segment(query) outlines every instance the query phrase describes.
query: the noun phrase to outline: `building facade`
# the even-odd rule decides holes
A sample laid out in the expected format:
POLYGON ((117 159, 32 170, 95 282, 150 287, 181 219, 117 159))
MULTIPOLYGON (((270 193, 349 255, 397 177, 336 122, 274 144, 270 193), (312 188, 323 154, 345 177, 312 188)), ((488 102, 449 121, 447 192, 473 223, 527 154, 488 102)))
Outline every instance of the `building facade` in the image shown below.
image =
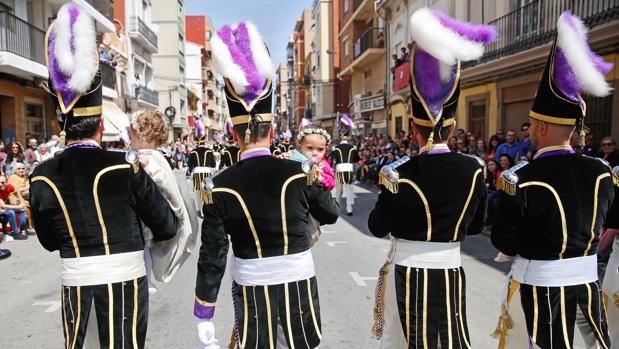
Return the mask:
POLYGON ((171 137, 179 139, 189 134, 188 122, 187 89, 185 78, 186 62, 185 51, 185 12, 183 0, 152 0, 152 7, 151 12, 153 25, 157 27, 157 33, 159 41, 158 52, 153 55, 154 89, 159 93, 159 110, 165 113, 170 118, 171 130, 171 137))
POLYGON ((386 38, 382 18, 376 14, 374 1, 368 0, 341 0, 341 7, 340 18, 341 28, 339 34, 340 49, 341 53, 339 78, 348 82, 348 93, 351 103, 349 103, 349 114, 355 125, 352 132, 359 135, 378 134, 387 134, 387 122, 385 108, 385 85, 386 77, 385 42, 386 38))
MULTIPOLYGON (((48 75, 45 60, 45 33, 49 24, 56 16, 57 11, 67 1, 55 0, 0 0, 0 7, 0 30, 0 106, 0 132, 2 139, 8 142, 16 140, 25 144, 27 134, 43 139, 59 133, 54 104, 46 90, 48 75)), ((95 19, 97 32, 114 32, 112 1, 89 2, 84 0, 73 0, 95 19)), ((105 87, 114 87, 109 84, 105 87)))

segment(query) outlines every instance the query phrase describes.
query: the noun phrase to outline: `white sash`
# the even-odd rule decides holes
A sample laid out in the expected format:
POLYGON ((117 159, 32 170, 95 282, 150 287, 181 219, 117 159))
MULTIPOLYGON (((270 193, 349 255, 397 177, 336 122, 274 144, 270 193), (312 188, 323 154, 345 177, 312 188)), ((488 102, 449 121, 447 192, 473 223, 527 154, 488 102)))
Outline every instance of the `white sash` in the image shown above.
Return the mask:
POLYGON ((244 286, 275 285, 308 279, 315 276, 315 272, 311 249, 300 253, 271 257, 251 259, 243 259, 235 257, 234 274, 234 279, 237 284, 244 286))
POLYGON ((61 278, 63 286, 87 286, 104 284, 121 282, 139 278, 145 275, 144 250, 133 252, 75 258, 61 258, 62 266, 61 278))
POLYGON ((598 280, 597 269, 597 255, 578 257, 559 260, 531 260, 518 256, 516 256, 512 265, 511 272, 514 279, 522 284, 549 287, 555 287, 577 285, 589 283, 598 280))

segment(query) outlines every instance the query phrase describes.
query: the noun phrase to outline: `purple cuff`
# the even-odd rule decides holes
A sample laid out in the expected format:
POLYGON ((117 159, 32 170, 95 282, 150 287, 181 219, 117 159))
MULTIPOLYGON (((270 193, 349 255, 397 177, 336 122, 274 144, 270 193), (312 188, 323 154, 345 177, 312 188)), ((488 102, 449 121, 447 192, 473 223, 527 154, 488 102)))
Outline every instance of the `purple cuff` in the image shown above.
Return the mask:
POLYGON ((209 319, 214 317, 215 306, 206 306, 201 304, 197 301, 195 301, 194 304, 194 315, 199 318, 205 318, 209 319))

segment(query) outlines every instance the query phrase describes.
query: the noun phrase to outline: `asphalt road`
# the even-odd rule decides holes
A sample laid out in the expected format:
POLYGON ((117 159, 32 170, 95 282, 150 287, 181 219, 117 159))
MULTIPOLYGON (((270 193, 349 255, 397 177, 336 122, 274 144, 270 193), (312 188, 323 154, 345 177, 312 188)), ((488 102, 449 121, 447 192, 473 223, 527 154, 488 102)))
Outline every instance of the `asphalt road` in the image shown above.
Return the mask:
MULTIPOLYGON (((377 197, 376 188, 356 187, 357 200, 353 217, 343 215, 336 224, 323 227, 323 235, 313 250, 318 280, 323 333, 321 348, 379 348, 379 342, 371 336, 372 314, 376 276, 385 259, 389 245, 388 240, 373 238, 367 229, 367 217, 377 197)), ((61 320, 59 276, 60 264, 57 253, 49 253, 40 246, 35 237, 25 241, 4 242, 0 247, 12 250, 13 256, 0 262, 0 324, 0 347, 8 349, 19 348, 63 348, 61 320)), ((488 336, 495 328, 499 307, 499 297, 507 265, 493 262, 496 252, 485 235, 468 237, 463 244, 463 263, 467 279, 466 297, 469 329, 473 348, 496 348, 497 341, 488 336)), ((159 291, 150 297, 150 314, 147 344, 150 349, 171 348, 198 348, 193 315, 193 307, 197 254, 193 254, 171 283, 158 285, 159 291)), ((230 297, 230 276, 225 273, 214 321, 221 346, 227 346, 232 329, 233 313, 230 297)))

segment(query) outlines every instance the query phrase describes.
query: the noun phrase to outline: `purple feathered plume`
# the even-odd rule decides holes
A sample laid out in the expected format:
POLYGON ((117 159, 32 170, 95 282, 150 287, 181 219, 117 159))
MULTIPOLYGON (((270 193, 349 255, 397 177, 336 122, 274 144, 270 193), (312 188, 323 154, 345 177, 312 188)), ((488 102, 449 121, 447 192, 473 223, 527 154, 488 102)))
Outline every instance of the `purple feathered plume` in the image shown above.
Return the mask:
MULTIPOLYGON (((557 48, 555 53, 554 62, 554 73, 553 78, 558 87, 564 95, 574 101, 581 101, 578 97, 581 87, 576 76, 568 62, 561 48, 557 48)), ((586 54, 597 70, 604 75, 608 74, 613 69, 613 63, 607 62, 601 57, 594 53, 590 48, 586 42, 582 44, 586 50, 586 54)), ((582 31, 579 25, 578 20, 570 11, 565 11, 559 19, 563 19, 577 34, 582 31)), ((579 40, 578 36, 573 38, 573 40, 579 40)))
POLYGON ((241 97, 248 103, 254 100, 259 94, 263 88, 265 83, 265 79, 260 74, 257 69, 253 60, 249 37, 246 24, 242 22, 237 25, 236 31, 229 26, 224 26, 218 31, 218 35, 222 40, 229 50, 233 60, 243 71, 246 78, 249 83, 246 89, 246 93, 241 97))
POLYGON ((431 113, 435 116, 439 113, 447 97, 453 86, 455 79, 455 71, 450 82, 446 84, 441 83, 439 61, 428 53, 416 46, 414 53, 414 59, 413 66, 414 74, 413 78, 419 91, 429 108, 431 113))
POLYGON ((443 26, 452 30, 461 36, 472 41, 484 43, 489 43, 494 41, 497 36, 497 32, 495 26, 485 25, 480 25, 463 22, 452 18, 446 15, 438 9, 433 9, 432 12, 435 17, 440 21, 443 26))
MULTIPOLYGON (((63 101, 68 104, 77 96, 77 92, 70 89, 68 84, 71 77, 61 71, 57 61, 54 49, 55 49, 55 45, 56 35, 55 30, 52 30, 48 39, 48 66, 49 76, 52 84, 57 93, 61 95, 63 101)), ((75 23, 77 18, 80 13, 80 8, 76 5, 72 5, 69 9, 71 28, 75 23)), ((73 37, 71 37, 71 48, 73 52, 74 50, 73 37)), ((80 64, 77 61, 76 64, 80 64)))
POLYGON ((349 129, 352 129, 354 125, 353 121, 352 121, 348 115, 349 114, 343 114, 340 118, 340 123, 344 125, 349 129))
POLYGON ((308 125, 311 125, 312 124, 311 120, 310 120, 306 118, 302 118, 301 122, 300 127, 304 127, 308 125))

